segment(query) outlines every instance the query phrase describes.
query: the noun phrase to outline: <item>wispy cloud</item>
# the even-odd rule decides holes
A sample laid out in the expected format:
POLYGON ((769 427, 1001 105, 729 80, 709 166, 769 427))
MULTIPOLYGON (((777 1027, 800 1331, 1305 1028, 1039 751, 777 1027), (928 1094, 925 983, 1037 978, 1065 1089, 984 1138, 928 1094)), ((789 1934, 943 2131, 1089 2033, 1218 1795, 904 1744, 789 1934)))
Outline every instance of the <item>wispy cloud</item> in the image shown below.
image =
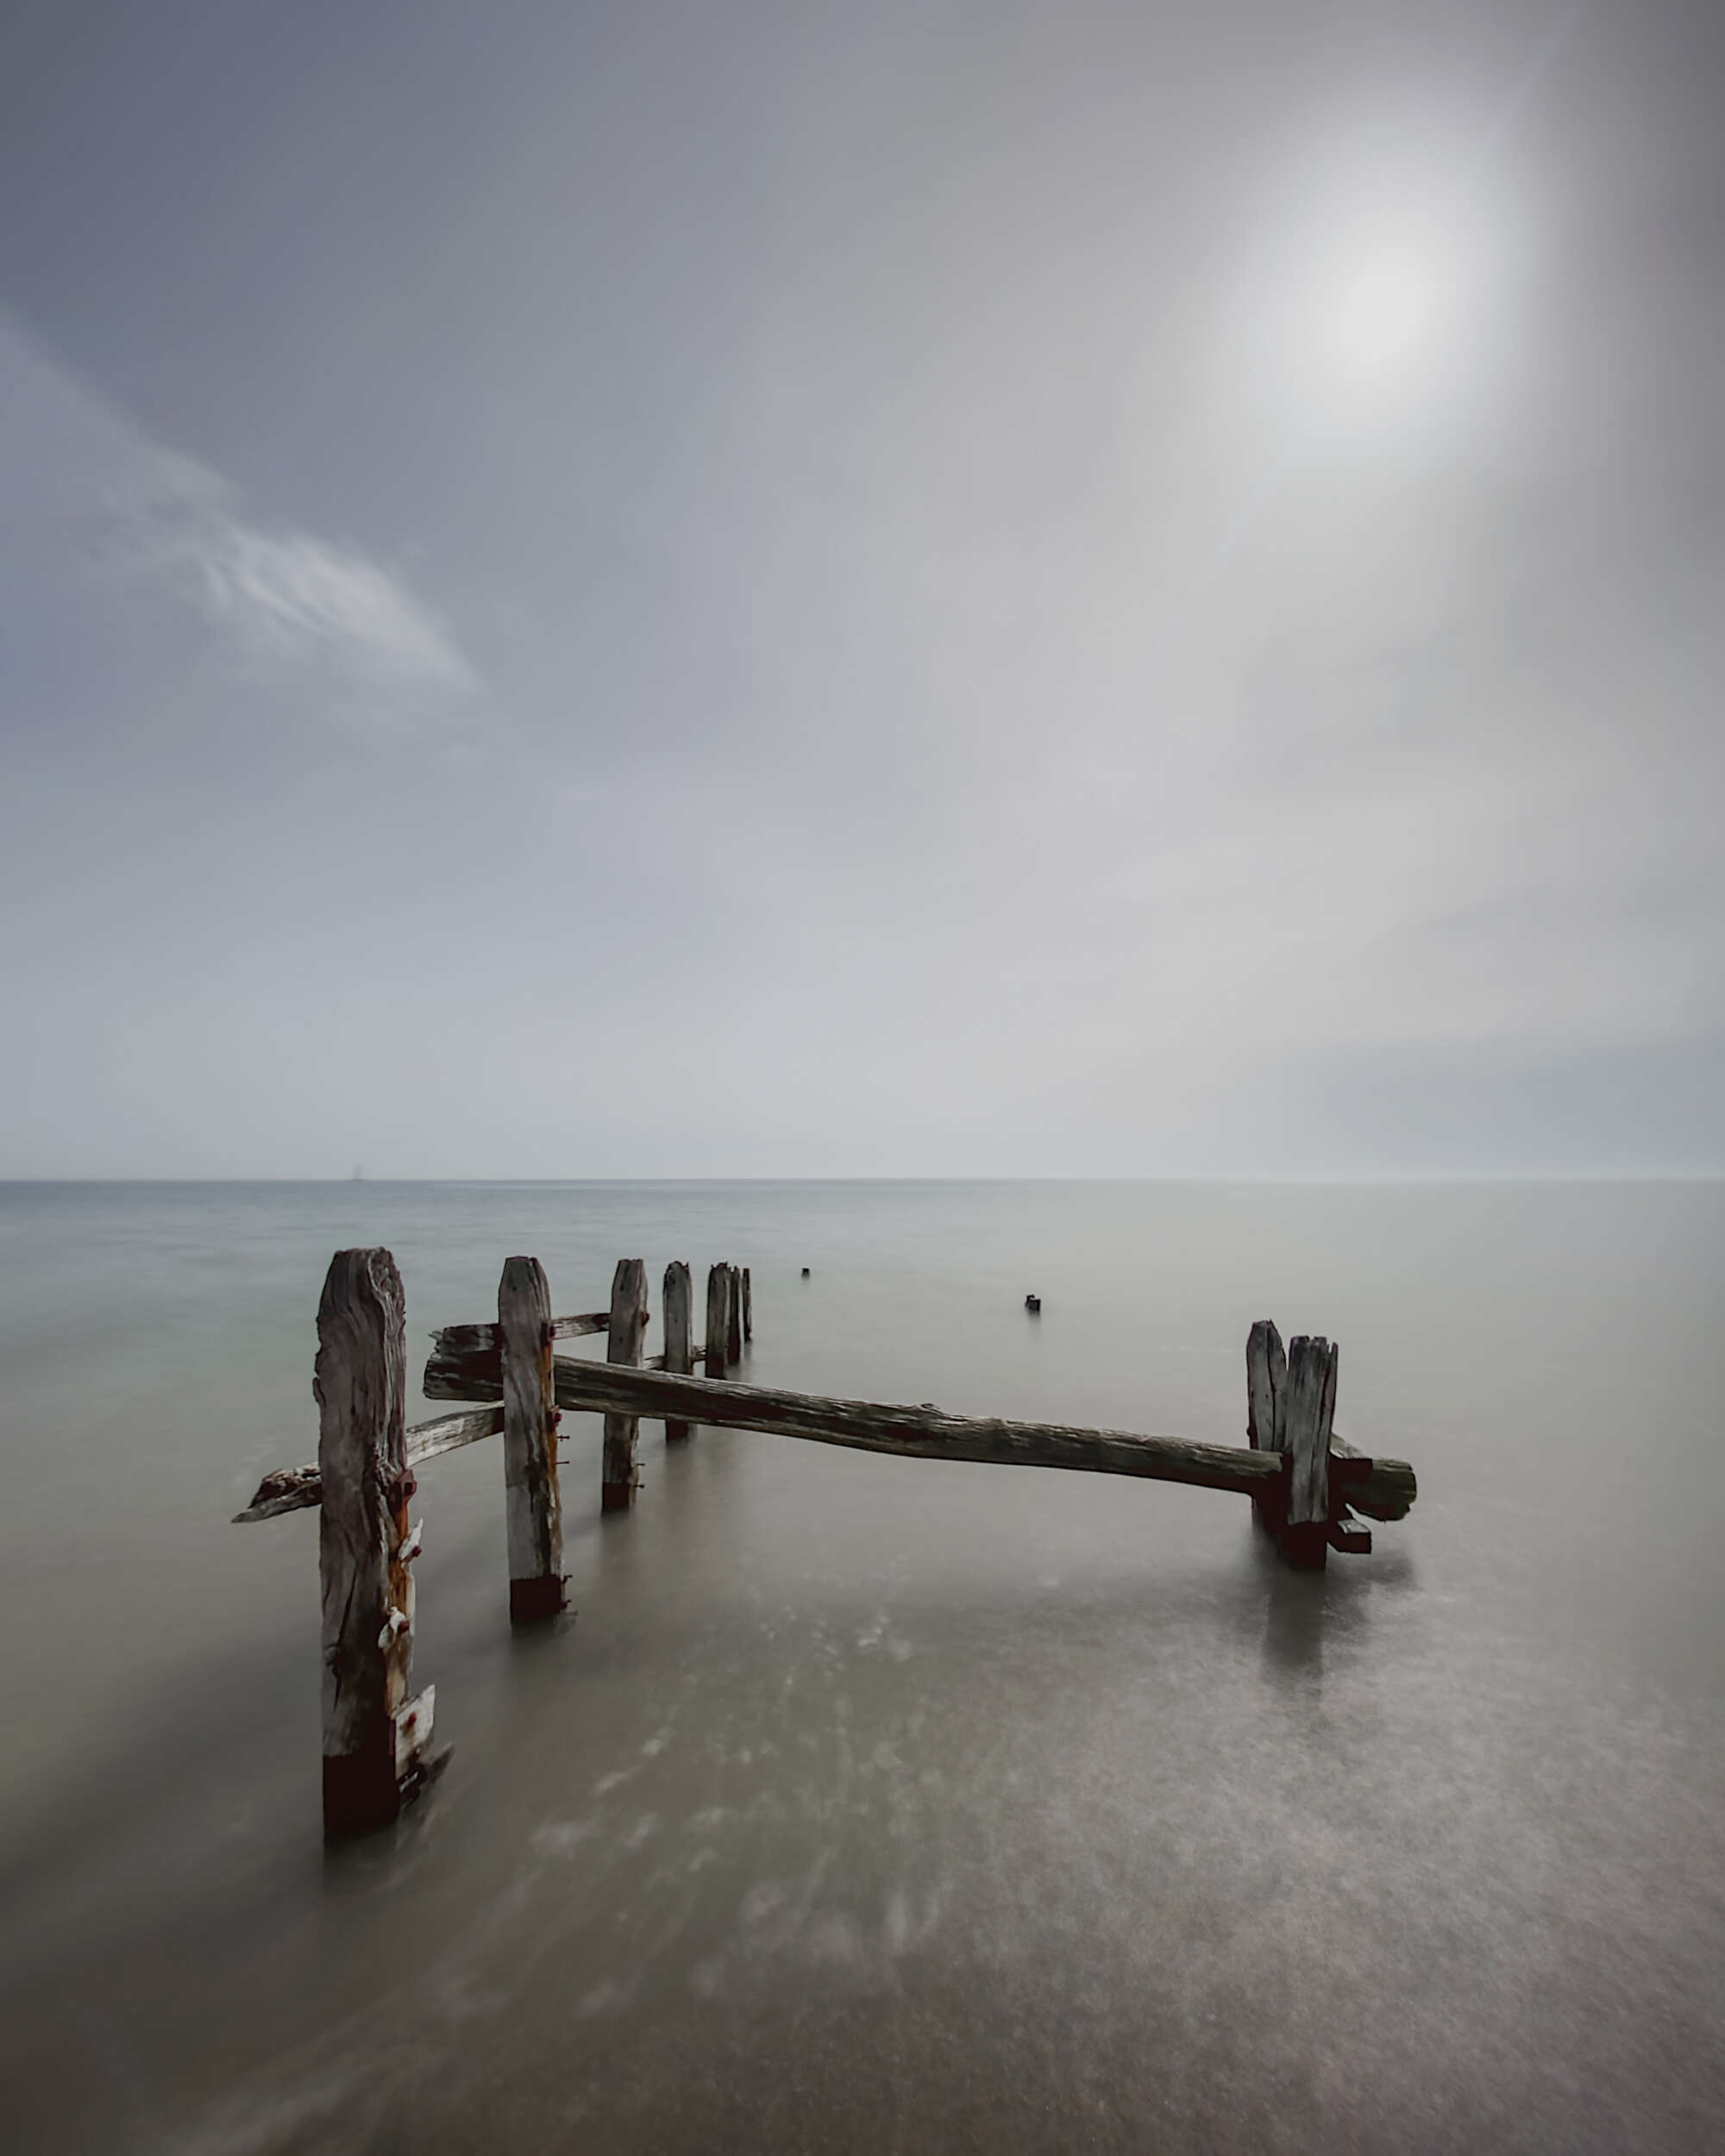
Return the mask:
POLYGON ((276 671, 308 667, 393 700, 471 699, 481 682, 448 626, 398 572, 360 550, 260 517, 224 476, 160 443, 13 326, 0 323, 0 467, 17 525, 36 539, 75 538, 86 568, 193 610, 242 665, 276 671))

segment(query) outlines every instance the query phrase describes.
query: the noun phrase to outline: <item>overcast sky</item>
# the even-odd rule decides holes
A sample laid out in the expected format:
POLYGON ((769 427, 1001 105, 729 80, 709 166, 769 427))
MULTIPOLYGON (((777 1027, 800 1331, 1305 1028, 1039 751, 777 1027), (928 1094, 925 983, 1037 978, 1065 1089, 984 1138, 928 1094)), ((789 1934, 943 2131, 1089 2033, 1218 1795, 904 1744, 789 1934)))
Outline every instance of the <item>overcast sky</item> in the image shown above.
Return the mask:
POLYGON ((1111 1175, 1678 1171, 1725 1169, 1725 11, 1716 0, 1267 0, 448 4, 436 0, 10 0, 0 54, 0 665, 5 739, 0 1175, 1111 1175))

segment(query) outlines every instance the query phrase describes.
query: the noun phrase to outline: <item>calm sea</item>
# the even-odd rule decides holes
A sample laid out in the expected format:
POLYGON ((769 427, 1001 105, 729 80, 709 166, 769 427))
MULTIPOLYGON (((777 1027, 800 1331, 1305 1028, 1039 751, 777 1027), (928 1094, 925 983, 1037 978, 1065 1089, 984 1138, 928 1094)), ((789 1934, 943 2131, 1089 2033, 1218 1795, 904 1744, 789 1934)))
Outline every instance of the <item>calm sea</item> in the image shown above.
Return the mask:
POLYGON ((801 2151, 1701 2150, 1725 2138, 1725 1191, 1719 1186, 696 1185, 14 1186, 1 1189, 0 2131, 19 2152, 801 2151), (1419 1470, 1414 1514, 1314 1578, 1267 1558, 1238 1497, 1104 1477, 909 1462, 713 1430, 670 1455, 647 1424, 637 1511, 601 1521, 597 1422, 568 1416, 563 1489, 574 1621, 510 1636, 499 1447, 479 1445, 423 1470, 416 1677, 436 1684, 448 1771, 396 1833, 327 1857, 320 1841, 316 1515, 230 1526, 261 1470, 312 1457, 314 1309, 331 1251, 380 1241, 401 1263, 413 1356, 433 1326, 491 1314, 502 1259, 538 1254, 560 1312, 604 1305, 615 1259, 712 1261, 752 1267, 760 1382, 1243 1443, 1245 1338, 1254 1318, 1339 1338, 1339 1431, 1419 1470))

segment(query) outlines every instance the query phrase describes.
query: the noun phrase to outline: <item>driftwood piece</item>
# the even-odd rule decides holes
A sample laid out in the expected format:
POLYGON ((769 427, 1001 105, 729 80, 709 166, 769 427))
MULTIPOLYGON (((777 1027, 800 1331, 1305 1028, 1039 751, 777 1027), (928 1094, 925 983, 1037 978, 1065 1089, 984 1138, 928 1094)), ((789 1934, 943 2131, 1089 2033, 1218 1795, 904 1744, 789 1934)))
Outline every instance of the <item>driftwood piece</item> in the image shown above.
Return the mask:
MULTIPOLYGON (((666 1267, 662 1290, 665 1348, 659 1365, 674 1375, 688 1375, 693 1369, 692 1315, 692 1283, 689 1266, 681 1261, 674 1261, 666 1267)), ((664 1423, 664 1437, 668 1443, 686 1441, 692 1434, 692 1425, 686 1420, 672 1419, 664 1423)))
POLYGON ((422 1702, 398 1730, 398 1715, 407 1708, 412 1639, 411 1558, 417 1543, 408 1529, 407 1505, 415 1486, 405 1451, 405 1301, 398 1270, 386 1249, 340 1250, 331 1261, 320 1303, 314 1391, 319 1409, 320 1544, 323 1672, 323 1805, 326 1835, 344 1838, 390 1822, 399 1810, 403 1782, 412 1779, 430 1730, 430 1713, 422 1702))
POLYGON ((726 1347, 728 1329, 726 1269, 721 1263, 710 1265, 707 1280, 705 1338, 706 1349, 705 1369, 708 1380, 724 1378, 727 1357, 726 1347))
POLYGON ((752 1343, 753 1334, 752 1311, 752 1283, 750 1269, 745 1266, 741 1271, 741 1297, 743 1336, 744 1343, 752 1343))
POLYGON ((323 1496, 322 1476, 316 1463, 298 1468, 269 1471, 263 1476, 247 1507, 232 1517, 232 1524, 248 1524, 273 1518, 292 1511, 320 1506, 323 1496))
POLYGON ((1326 1561, 1331 1514, 1330 1441, 1335 1398, 1338 1349, 1321 1336, 1295 1336, 1289 1354, 1285 1448, 1289 1469, 1285 1523, 1281 1540, 1284 1555, 1296 1566, 1320 1569, 1326 1561))
MULTIPOLYGON (((618 1260, 613 1281, 607 1350, 608 1363, 638 1367, 648 1321, 648 1293, 644 1262, 639 1259, 618 1260)), ((639 1419, 633 1413, 609 1411, 605 1413, 601 1503, 602 1512, 625 1510, 631 1505, 638 1480, 635 1455, 639 1419)))
POLYGON ((742 1313, 742 1277, 739 1269, 733 1265, 726 1265, 726 1286, 725 1350, 728 1364, 735 1365, 741 1363, 743 1342, 742 1313))
POLYGON ((549 1294, 543 1269, 536 1257, 514 1257, 505 1261, 499 1283, 497 1334, 503 1404, 506 1520, 511 1623, 522 1625, 547 1620, 561 1613, 565 1605, 560 1496, 555 1450, 556 1415, 552 1393, 552 1338, 549 1294))
POLYGON ((1371 1552, 1373 1544, 1372 1532, 1344 1507, 1340 1515, 1328 1523, 1327 1535, 1330 1546, 1342 1552, 1351 1554, 1366 1554, 1371 1552))

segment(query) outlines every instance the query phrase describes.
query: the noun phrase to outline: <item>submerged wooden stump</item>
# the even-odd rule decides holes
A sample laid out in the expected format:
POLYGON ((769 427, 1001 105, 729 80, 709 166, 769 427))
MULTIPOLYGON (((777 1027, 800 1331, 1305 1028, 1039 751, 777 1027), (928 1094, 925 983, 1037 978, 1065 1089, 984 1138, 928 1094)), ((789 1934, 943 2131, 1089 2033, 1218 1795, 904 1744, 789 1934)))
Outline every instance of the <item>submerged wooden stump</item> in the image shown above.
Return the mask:
MULTIPOLYGON (((648 1294, 644 1262, 639 1259, 619 1260, 613 1278, 606 1361, 617 1364, 639 1366, 648 1320, 648 1294)), ((631 1505, 638 1480, 635 1455, 639 1419, 632 1414, 607 1412, 605 1415, 601 1508, 605 1513, 626 1509, 631 1505)))
POLYGON ((560 1498, 556 1457, 557 1413, 553 1397, 551 1307, 545 1274, 536 1257, 518 1257, 506 1260, 499 1283, 497 1338, 503 1396, 506 1520, 511 1624, 524 1625, 543 1621, 559 1614, 565 1607, 560 1498))
POLYGON ((750 1269, 744 1266, 740 1275, 743 1336, 744 1343, 752 1343, 753 1332, 752 1313, 752 1285, 750 1269))
POLYGON ((405 1300, 398 1271, 387 1249, 340 1250, 331 1261, 320 1303, 314 1393, 319 1407, 320 1566, 322 1610, 323 1811, 326 1836, 343 1839, 389 1823, 421 1777, 432 1727, 434 1694, 410 1700, 413 1603, 411 1564, 419 1545, 406 1510, 416 1485, 405 1457, 405 1300))

